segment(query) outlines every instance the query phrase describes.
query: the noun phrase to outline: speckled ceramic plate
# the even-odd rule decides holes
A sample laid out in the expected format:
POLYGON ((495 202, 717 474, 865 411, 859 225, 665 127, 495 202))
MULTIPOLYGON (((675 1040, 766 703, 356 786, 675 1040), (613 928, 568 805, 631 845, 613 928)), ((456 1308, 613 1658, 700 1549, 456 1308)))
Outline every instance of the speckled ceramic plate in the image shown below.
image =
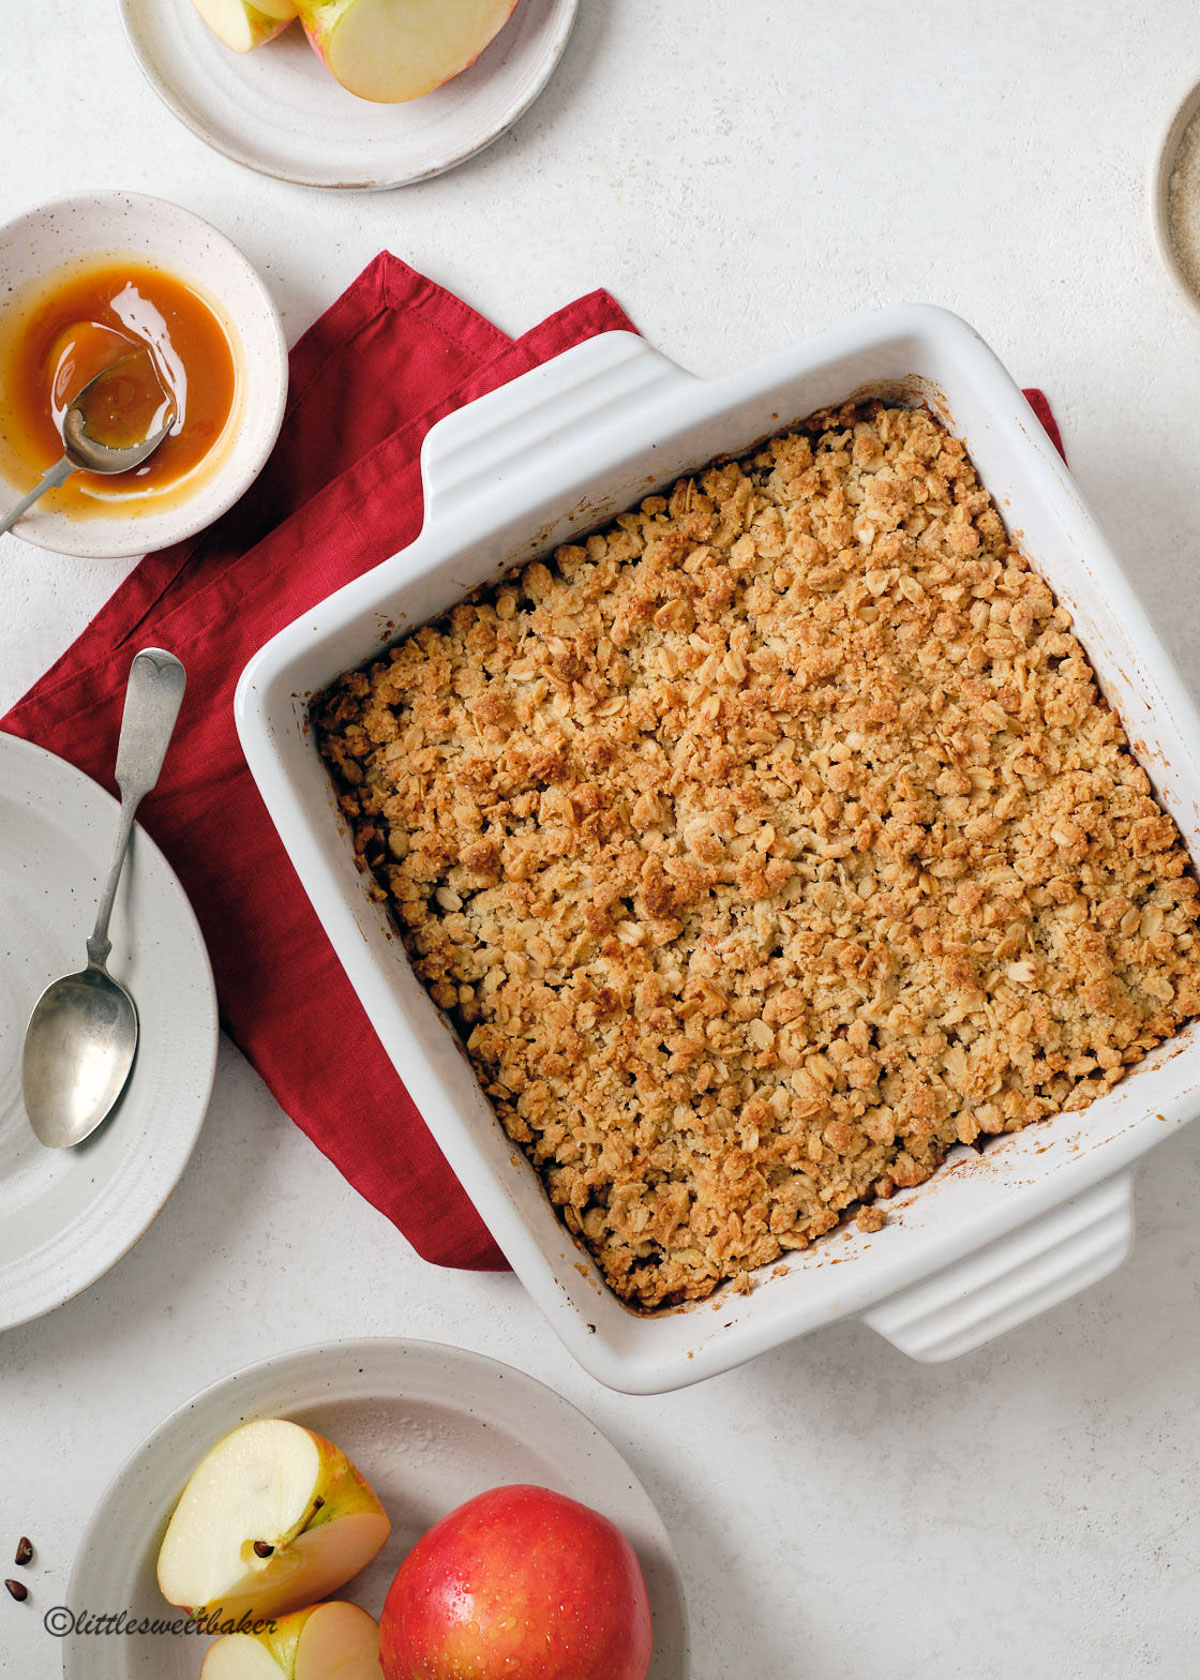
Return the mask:
MULTIPOLYGON (((321 1432, 344 1449, 374 1487, 393 1521, 392 1536, 376 1560, 347 1586, 343 1594, 378 1616, 395 1569, 422 1533, 457 1504, 490 1487, 521 1482, 547 1486, 600 1510, 620 1527, 634 1545, 646 1575, 655 1627, 655 1645, 649 1680, 686 1680, 689 1670, 685 1609, 670 1539, 645 1489, 613 1445, 565 1399, 511 1367, 466 1351, 428 1342, 374 1339, 290 1352, 222 1381, 176 1411, 131 1457, 102 1498, 80 1545, 68 1593, 68 1606, 126 1608, 131 1622, 160 1620, 170 1613, 156 1586, 155 1563, 164 1528, 186 1479, 209 1447, 244 1420, 284 1415, 321 1432)), ((179 1632, 104 1639, 73 1630, 64 1636, 64 1680, 195 1680, 207 1640, 179 1632)))
MULTIPOLYGON (((220 436, 192 473, 160 496, 130 491, 124 475, 111 481, 113 489, 95 493, 95 515, 62 512, 52 492, 21 518, 13 534, 52 551, 98 559, 142 554, 184 540, 213 522, 243 494, 263 467, 276 441, 282 420, 288 384, 287 348, 280 319, 265 285, 243 254, 209 223, 171 202, 137 193, 102 191, 43 204, 0 229, 0 341, 21 330, 25 307, 48 277, 76 273, 100 256, 146 264, 187 283, 208 304, 223 325, 233 356, 237 380, 233 408, 220 436)), ((33 474, 17 477, 4 442, 5 412, 0 405, 0 507, 12 506, 32 486, 33 474)))
POLYGON ((541 93, 566 47, 579 0, 522 0, 500 33, 470 69, 421 99, 398 105, 381 105, 355 98, 336 83, 309 47, 298 24, 253 52, 238 55, 225 47, 204 24, 190 0, 121 0, 127 36, 145 74, 172 113, 206 143, 238 162, 266 174, 305 185, 353 189, 386 189, 439 175, 481 151, 521 117, 541 93))
POLYGON ((193 912, 177 879, 154 842, 136 829, 112 916, 110 969, 133 993, 140 1013, 140 1045, 130 1081, 113 1119, 73 1150, 45 1150, 30 1132, 21 1096, 20 1065, 25 1023, 40 993, 53 978, 81 969, 119 818, 116 801, 81 772, 48 752, 10 735, 0 734, 0 1329, 40 1316, 85 1289, 118 1261, 147 1229, 170 1195, 188 1160, 206 1110, 214 1074, 218 1035, 215 995, 207 953, 193 912))
POLYGON ((1192 87, 1175 110, 1155 156, 1151 180, 1151 212, 1156 243, 1163 262, 1177 289, 1177 293, 1194 316, 1200 316, 1200 297, 1188 278, 1176 249, 1171 227, 1171 184, 1182 142, 1189 127, 1200 113, 1200 84, 1192 87))

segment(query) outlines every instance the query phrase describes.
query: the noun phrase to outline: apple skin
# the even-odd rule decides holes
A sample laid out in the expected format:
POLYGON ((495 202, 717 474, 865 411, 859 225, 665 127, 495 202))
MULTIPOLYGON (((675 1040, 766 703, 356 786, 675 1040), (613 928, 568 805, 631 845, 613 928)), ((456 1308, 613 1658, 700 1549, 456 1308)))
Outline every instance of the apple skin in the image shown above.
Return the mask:
POLYGON ((378 1553, 390 1531, 390 1522, 374 1490, 345 1454, 326 1438, 289 1420, 267 1419, 244 1424, 221 1439, 197 1466, 176 1505, 159 1550, 157 1576, 164 1598, 193 1614, 217 1614, 221 1620, 268 1619, 308 1606, 337 1590, 378 1553), (268 1548, 266 1557, 252 1549, 255 1540, 268 1548), (280 1503, 285 1482, 289 1488, 282 1509, 280 1503))
POLYGON ((379 1627, 372 1617, 360 1608, 344 1601, 330 1601, 298 1611, 264 1627, 258 1634, 230 1634, 218 1640, 207 1652, 199 1680, 326 1680, 382 1680, 378 1661, 379 1627))
POLYGON ((381 1619, 380 1663, 385 1680, 646 1680, 654 1640, 645 1578, 629 1541, 608 1519, 578 1502, 538 1486, 517 1485, 492 1489, 458 1507, 426 1533, 402 1563, 391 1585, 381 1619))
POLYGON ((405 103, 427 95, 471 66, 509 20, 519 0, 294 0, 303 29, 314 51, 338 83, 358 98, 382 104, 405 103))
MULTIPOLYGON (((318 1607, 314 1606, 291 1613, 279 1620, 271 1620, 256 1634, 229 1634, 219 1639, 208 1649, 199 1680, 218 1680, 222 1673, 233 1670, 237 1661, 236 1652, 252 1643, 258 1646, 278 1670, 278 1680, 294 1680, 297 1654, 300 1638, 306 1624, 318 1607)), ((267 1667, 261 1660, 256 1666, 267 1667)))
POLYGON ((244 53, 254 50, 281 33, 297 15, 291 0, 193 0, 196 9, 209 27, 225 45, 235 52, 244 53))

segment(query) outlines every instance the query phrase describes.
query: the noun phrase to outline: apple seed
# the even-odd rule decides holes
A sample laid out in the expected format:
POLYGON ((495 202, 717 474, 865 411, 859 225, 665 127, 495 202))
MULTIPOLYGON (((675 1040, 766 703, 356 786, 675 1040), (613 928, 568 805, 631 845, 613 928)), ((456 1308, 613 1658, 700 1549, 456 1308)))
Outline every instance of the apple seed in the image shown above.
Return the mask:
POLYGON ((271 1557, 275 1549, 272 1545, 262 1540, 258 1540, 253 1543, 253 1550, 258 1557, 263 1559, 271 1557))
POLYGON ((23 1567, 29 1564, 33 1556, 33 1547, 28 1537, 22 1536, 17 1547, 14 1561, 17 1566, 23 1567))
POLYGON ((5 1579, 4 1584, 12 1598, 18 1602, 24 1602, 28 1597, 28 1588, 21 1582, 11 1579, 5 1579))

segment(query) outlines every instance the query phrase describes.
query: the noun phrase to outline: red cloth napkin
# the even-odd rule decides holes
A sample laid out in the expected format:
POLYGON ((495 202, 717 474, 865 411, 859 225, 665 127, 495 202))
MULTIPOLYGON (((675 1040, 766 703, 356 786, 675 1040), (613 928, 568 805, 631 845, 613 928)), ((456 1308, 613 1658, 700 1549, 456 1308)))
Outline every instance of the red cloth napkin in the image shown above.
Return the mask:
MULTIPOLYGON (((456 1267, 500 1270, 506 1263, 423 1123, 373 1032, 301 888, 250 777, 236 737, 231 704, 236 682, 251 654, 292 619, 417 537, 423 518, 418 454, 426 431, 441 416, 599 331, 632 328, 622 309, 603 291, 589 294, 513 342, 456 298, 384 252, 293 348, 289 399, 279 443, 259 480, 233 509, 198 538, 143 559, 72 647, 9 713, 0 728, 49 748, 109 788, 128 665, 138 647, 158 644, 178 653, 188 669, 188 690, 163 776, 140 817, 179 875, 199 918, 210 951, 224 1024, 296 1123, 428 1261, 456 1267)), ((1040 391, 1026 393, 1060 450, 1057 428, 1040 391)))
POLYGON ((1058 425, 1045 393, 1037 388, 1026 388, 1024 394, 1058 453, 1066 460, 1065 450, 1058 425))
POLYGON ((595 333, 632 326, 620 307, 602 291, 584 297, 514 342, 441 288, 387 254, 381 255, 299 342, 292 353, 290 394, 280 440, 263 474, 239 504, 199 538, 143 559, 73 646, 0 723, 1 728, 42 744, 110 788, 127 667, 137 647, 155 643, 178 653, 188 669, 187 694, 160 785, 142 806, 141 819, 175 868, 197 913, 211 956, 224 1023, 284 1108, 357 1189, 396 1224, 423 1257, 445 1265, 498 1269, 506 1264, 395 1074, 309 905, 248 773, 234 729, 232 702, 237 679, 253 652, 293 618, 417 537, 423 518, 418 456, 425 432, 441 416, 595 333))

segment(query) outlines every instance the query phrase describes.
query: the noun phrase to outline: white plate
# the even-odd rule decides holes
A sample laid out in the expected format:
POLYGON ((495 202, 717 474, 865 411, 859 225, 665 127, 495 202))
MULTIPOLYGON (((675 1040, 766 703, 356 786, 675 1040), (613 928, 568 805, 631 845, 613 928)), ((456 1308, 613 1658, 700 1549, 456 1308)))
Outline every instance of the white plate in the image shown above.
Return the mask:
MULTIPOLYGON (((543 1485, 593 1506, 614 1521, 632 1542, 646 1574, 655 1626, 655 1645, 649 1680, 685 1680, 688 1670, 686 1619, 671 1542, 645 1490, 621 1456, 593 1425, 561 1397, 513 1368, 463 1350, 420 1341, 371 1339, 291 1352, 223 1380, 175 1412, 131 1457, 102 1498, 80 1546, 67 1597, 73 1611, 113 1612, 124 1609, 132 1622, 172 1615, 156 1586, 155 1563, 164 1528, 188 1476, 209 1447, 244 1420, 285 1415, 317 1430, 342 1447, 375 1488, 393 1521, 393 1533, 378 1557, 344 1592, 377 1617, 395 1569, 423 1532, 457 1504, 492 1486, 521 1482, 543 1485)), ((195 1680, 208 1639, 172 1633, 105 1638, 72 1631, 63 1639, 64 1680, 195 1680)))
POLYGON ((81 969, 117 827, 117 802, 79 770, 25 740, 0 733, 0 1329, 37 1317, 84 1290, 118 1261, 148 1228, 172 1191, 190 1155, 206 1110, 214 1075, 218 1036, 215 994, 206 948, 187 898, 159 849, 141 829, 136 830, 117 896, 111 928, 111 972, 131 989, 138 1006, 142 1033, 133 1072, 116 1114, 91 1139, 71 1150, 45 1150, 30 1132, 21 1095, 20 1068, 24 1027, 37 996, 54 977, 81 969))
POLYGON ((521 0, 505 26, 473 66, 434 92, 412 102, 389 107, 358 99, 337 84, 309 47, 298 23, 256 51, 241 56, 224 47, 202 21, 190 0, 120 0, 127 36, 147 78, 173 114, 206 143, 238 162, 266 174, 306 185, 355 189, 383 189, 413 183, 452 168, 483 149, 520 118, 541 92, 565 49, 579 0, 521 0))

